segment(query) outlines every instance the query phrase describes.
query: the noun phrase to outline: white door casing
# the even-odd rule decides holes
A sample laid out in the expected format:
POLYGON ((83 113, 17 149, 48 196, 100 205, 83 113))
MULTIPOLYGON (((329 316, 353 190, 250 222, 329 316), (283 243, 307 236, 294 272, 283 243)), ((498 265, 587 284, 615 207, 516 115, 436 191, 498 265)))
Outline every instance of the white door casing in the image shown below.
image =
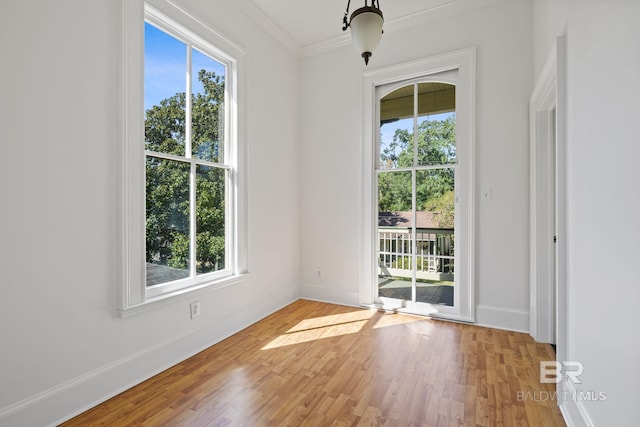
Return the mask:
POLYGON ((380 86, 398 83, 402 86, 413 80, 428 81, 443 81, 456 85, 456 140, 458 159, 456 167, 456 286, 455 290, 456 298, 453 310, 429 310, 424 313, 424 306, 406 307, 408 311, 473 323, 475 319, 474 290, 475 286, 475 189, 474 183, 475 163, 474 141, 475 127, 475 47, 368 72, 363 74, 363 136, 362 140, 363 182, 363 226, 361 232, 362 250, 360 264, 359 303, 364 306, 373 306, 377 295, 376 235, 377 215, 375 179, 375 170, 379 125, 376 90, 380 86), (454 81, 441 77, 455 75, 454 81))

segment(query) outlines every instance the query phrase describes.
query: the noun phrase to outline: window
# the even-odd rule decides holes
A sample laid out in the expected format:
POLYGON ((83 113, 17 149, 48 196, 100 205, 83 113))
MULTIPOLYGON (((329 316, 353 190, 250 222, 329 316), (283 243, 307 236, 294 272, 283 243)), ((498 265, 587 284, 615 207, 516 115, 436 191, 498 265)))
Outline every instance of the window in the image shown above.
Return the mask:
POLYGON ((125 143, 124 152, 125 176, 123 189, 125 210, 124 224, 124 285, 122 291, 121 312, 193 289, 231 283, 246 272, 246 223, 242 134, 238 126, 242 103, 238 98, 238 77, 241 73, 243 52, 211 29, 182 11, 164 5, 162 13, 149 4, 133 6, 126 1, 125 64, 125 143))
POLYGON ((226 61, 213 59, 213 54, 198 50, 190 41, 182 41, 170 34, 170 28, 161 29, 146 21, 145 26, 145 70, 144 79, 145 141, 145 194, 146 210, 145 233, 146 259, 145 266, 147 290, 152 294, 164 293, 168 289, 181 288, 208 278, 229 276, 233 253, 229 251, 230 210, 232 203, 227 190, 233 186, 227 136, 225 132, 227 119, 226 61))

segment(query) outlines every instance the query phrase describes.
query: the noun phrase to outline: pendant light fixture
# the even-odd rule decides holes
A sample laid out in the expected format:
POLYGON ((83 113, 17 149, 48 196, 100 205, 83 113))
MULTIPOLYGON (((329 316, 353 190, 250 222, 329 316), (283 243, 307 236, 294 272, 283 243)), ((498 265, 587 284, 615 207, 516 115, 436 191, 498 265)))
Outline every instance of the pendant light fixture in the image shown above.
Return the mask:
POLYGON ((371 7, 366 0, 364 6, 354 11, 348 20, 350 0, 348 0, 347 8, 343 20, 343 31, 347 31, 347 28, 351 27, 352 42, 363 58, 367 66, 374 49, 379 45, 383 31, 382 27, 384 19, 378 0, 371 0, 371 7))

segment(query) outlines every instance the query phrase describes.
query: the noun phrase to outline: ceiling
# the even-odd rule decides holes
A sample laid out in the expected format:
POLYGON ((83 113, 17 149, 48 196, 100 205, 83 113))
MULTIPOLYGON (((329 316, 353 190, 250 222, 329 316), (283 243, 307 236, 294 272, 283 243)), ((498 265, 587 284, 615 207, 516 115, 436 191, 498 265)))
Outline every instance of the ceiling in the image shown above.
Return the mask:
MULTIPOLYGON (((289 47, 302 53, 312 53, 319 50, 327 50, 350 42, 350 35, 342 30, 342 21, 347 5, 347 0, 324 0, 320 1, 304 0, 243 0, 245 10, 255 19, 289 47)), ((384 31, 388 32, 447 16, 479 8, 502 0, 381 0, 380 6, 385 18, 384 31)), ((364 0, 352 0, 349 13, 364 5, 364 0)))

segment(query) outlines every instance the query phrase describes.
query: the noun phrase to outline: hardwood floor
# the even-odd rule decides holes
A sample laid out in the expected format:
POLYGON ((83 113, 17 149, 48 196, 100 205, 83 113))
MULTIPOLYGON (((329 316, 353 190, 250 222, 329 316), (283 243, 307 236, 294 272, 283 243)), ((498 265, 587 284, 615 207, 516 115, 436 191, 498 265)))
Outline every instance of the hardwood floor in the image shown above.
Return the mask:
POLYGON ((539 360, 554 360, 551 349, 525 334, 304 300, 299 300, 233 336, 67 422, 64 426, 118 425, 219 426, 231 425, 254 426, 278 425, 301 426, 381 425, 404 426, 565 426, 555 401, 540 399, 540 392, 554 392, 554 384, 539 384, 539 360), (522 398, 524 392, 532 392, 529 399, 522 398))

